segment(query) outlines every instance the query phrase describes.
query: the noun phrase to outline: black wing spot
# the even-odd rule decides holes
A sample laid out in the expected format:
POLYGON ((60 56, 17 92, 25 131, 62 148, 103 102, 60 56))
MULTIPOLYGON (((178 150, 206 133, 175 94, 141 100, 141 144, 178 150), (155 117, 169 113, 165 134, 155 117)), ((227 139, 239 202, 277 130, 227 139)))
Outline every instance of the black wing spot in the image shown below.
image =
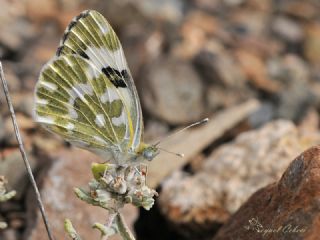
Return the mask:
POLYGON ((77 16, 76 16, 75 20, 77 21, 82 18, 84 18, 88 16, 90 12, 90 10, 87 10, 82 12, 77 16))
POLYGON ((109 66, 107 67, 102 68, 102 71, 116 88, 122 87, 120 88, 126 88, 127 86, 124 80, 125 79, 127 79, 128 75, 127 71, 125 70, 121 71, 121 73, 117 70, 109 66))
POLYGON ((78 52, 80 56, 88 60, 91 59, 89 57, 84 51, 80 50, 78 52))
POLYGON ((70 32, 68 29, 66 32, 64 32, 62 39, 62 44, 64 44, 64 43, 67 39, 68 36, 70 32))
MULTIPOLYGON (((58 57, 62 54, 64 49, 66 46, 64 45, 60 45, 62 46, 59 46, 56 52, 56 56, 58 56, 58 57)), ((68 49, 72 51, 69 53, 66 54, 77 54, 74 50, 70 49, 68 49)))
POLYGON ((56 52, 56 56, 60 56, 62 51, 64 47, 65 46, 59 46, 56 52))
POLYGON ((121 71, 121 75, 127 82, 129 79, 129 75, 127 71, 128 70, 123 70, 121 71))
POLYGON ((67 29, 68 29, 69 32, 75 25, 76 25, 77 21, 71 21, 67 29))

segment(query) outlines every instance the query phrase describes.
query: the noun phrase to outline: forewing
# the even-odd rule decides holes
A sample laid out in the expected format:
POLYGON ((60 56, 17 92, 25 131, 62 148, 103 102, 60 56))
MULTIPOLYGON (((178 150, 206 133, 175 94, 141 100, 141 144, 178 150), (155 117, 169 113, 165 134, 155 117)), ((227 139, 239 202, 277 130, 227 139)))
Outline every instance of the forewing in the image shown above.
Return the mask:
POLYGON ((112 28, 105 18, 99 13, 93 10, 88 10, 83 12, 78 16, 74 18, 67 28, 61 41, 60 46, 57 51, 57 56, 61 56, 71 54, 76 54, 81 56, 95 65, 110 81, 118 91, 127 109, 128 109, 133 131, 131 133, 129 146, 134 150, 140 143, 143 130, 143 124, 140 104, 136 89, 127 64, 120 41, 112 28))
POLYGON ((36 87, 35 96, 35 117, 36 121, 42 124, 50 130, 62 136, 67 140, 81 147, 93 150, 94 152, 123 151, 124 146, 128 144, 130 137, 129 115, 121 98, 118 90, 102 72, 89 61, 77 55, 67 55, 56 57, 43 67, 36 87))

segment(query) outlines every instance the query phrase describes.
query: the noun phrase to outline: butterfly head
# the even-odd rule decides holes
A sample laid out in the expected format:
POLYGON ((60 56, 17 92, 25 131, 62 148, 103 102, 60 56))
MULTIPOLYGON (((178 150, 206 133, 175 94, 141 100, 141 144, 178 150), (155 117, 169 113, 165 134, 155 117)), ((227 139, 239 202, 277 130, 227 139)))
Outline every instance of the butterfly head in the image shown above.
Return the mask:
POLYGON ((141 144, 139 152, 140 154, 143 158, 145 160, 151 161, 152 160, 159 154, 159 149, 154 145, 141 144))

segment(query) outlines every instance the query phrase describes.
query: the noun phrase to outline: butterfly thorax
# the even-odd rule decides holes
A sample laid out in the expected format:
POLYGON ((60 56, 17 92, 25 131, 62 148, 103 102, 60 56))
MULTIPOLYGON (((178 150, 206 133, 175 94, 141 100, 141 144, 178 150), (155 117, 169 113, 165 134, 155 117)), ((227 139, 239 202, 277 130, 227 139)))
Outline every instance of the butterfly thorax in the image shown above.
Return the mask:
POLYGON ((132 165, 136 165, 150 161, 154 159, 159 153, 159 152, 158 148, 153 145, 146 144, 144 143, 140 143, 140 144, 136 150, 127 151, 121 152, 123 151, 113 151, 113 155, 111 160, 109 161, 121 165, 128 165, 126 164, 132 165))
POLYGON ((139 146, 136 152, 138 156, 143 158, 143 160, 151 161, 152 160, 159 154, 159 149, 154 145, 152 145, 146 144, 142 142, 139 146))

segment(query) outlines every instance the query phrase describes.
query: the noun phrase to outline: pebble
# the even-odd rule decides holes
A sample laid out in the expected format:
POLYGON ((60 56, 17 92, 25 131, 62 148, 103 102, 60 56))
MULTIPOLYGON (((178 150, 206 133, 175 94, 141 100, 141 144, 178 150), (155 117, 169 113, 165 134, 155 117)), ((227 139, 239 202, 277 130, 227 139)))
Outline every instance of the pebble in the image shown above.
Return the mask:
POLYGON ((302 26, 297 22, 289 18, 282 16, 273 19, 273 21, 271 25, 272 29, 275 33, 277 35, 284 39, 286 41, 293 43, 300 43, 302 42, 304 38, 304 34, 302 26))
MULTIPOLYGON (((1 160, 0 171, 0 175, 6 176, 8 180, 8 189, 18 191, 14 199, 20 199, 23 195, 28 185, 26 170, 19 148, 7 148, 1 150, 2 159, 1 160)), ((36 168, 37 164, 36 160, 32 153, 30 147, 25 150, 27 151, 28 159, 33 170, 36 168)))
POLYGON ((256 54, 252 52, 249 51, 237 50, 235 54, 238 61, 237 63, 239 64, 242 69, 242 70, 246 75, 247 80, 254 86, 259 89, 272 93, 279 92, 280 88, 279 84, 275 81, 269 78, 265 64, 261 58, 256 54))
POLYGON ((154 116, 170 124, 187 124, 199 120, 203 115, 205 106, 203 97, 204 89, 201 80, 191 65, 186 62, 172 58, 162 58, 151 65, 145 76, 144 86, 140 86, 144 94, 141 97, 143 105, 148 112, 154 116))
POLYGON ((320 24, 318 23, 312 23, 306 26, 306 38, 303 45, 304 55, 311 63, 317 65, 315 66, 319 66, 320 56, 320 24))

